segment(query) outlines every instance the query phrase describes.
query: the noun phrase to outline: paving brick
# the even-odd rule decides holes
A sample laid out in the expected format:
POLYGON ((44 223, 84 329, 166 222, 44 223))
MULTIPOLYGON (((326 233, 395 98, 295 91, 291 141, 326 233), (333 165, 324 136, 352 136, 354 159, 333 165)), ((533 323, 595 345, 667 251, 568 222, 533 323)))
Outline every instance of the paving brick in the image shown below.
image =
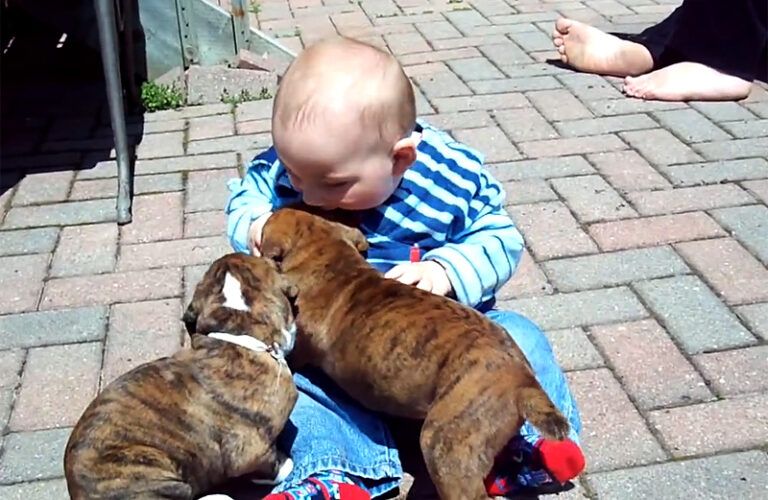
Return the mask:
POLYGON ((70 170, 28 174, 20 182, 12 201, 12 206, 18 206, 58 202, 66 200, 74 177, 74 171, 70 170))
POLYGON ((518 14, 494 16, 489 20, 494 24, 515 24, 528 23, 542 21, 553 21, 557 19, 558 14, 550 9, 545 10, 547 11, 518 14))
POLYGON ((136 149, 136 158, 158 158, 184 155, 184 133, 180 131, 162 133, 145 135, 136 149))
POLYGON ((477 128, 493 126, 495 123, 488 112, 483 110, 471 111, 449 112, 422 117, 422 119, 435 126, 441 129, 449 131, 459 128, 477 128))
POLYGON ((53 251, 59 234, 59 228, 48 227, 50 228, 41 228, 11 231, 0 231, 0 256, 17 255, 24 255, 40 253, 48 253, 53 251))
POLYGON ((464 31, 467 35, 465 29, 470 27, 488 25, 492 23, 478 12, 471 9, 459 10, 445 12, 444 15, 449 21, 461 31, 464 31))
POLYGON ((404 70, 407 76, 411 78, 418 75, 422 76, 427 75, 450 72, 451 71, 447 65, 443 62, 431 62, 429 63, 419 64, 405 67, 404 70))
POLYGON ((196 266, 188 266, 184 267, 184 297, 182 303, 185 307, 191 300, 195 288, 200 281, 210 265, 198 265, 196 266))
POLYGON ((523 92, 537 90, 557 89, 561 87, 560 83, 551 76, 540 76, 536 77, 512 78, 489 80, 482 80, 472 81, 467 84, 472 91, 478 94, 492 94, 510 92, 523 92))
POLYGON ((4 486, 0 486, 0 498, 7 500, 51 499, 58 498, 68 498, 68 493, 65 478, 20 483, 4 486))
POLYGON ((765 153, 768 149, 768 137, 760 137, 749 139, 736 139, 728 141, 724 141, 696 144, 695 148, 702 156, 708 159, 717 160, 752 157, 764 157, 765 153))
POLYGON ((259 100, 246 102, 238 104, 235 108, 235 117, 238 122, 245 121, 263 119, 270 119, 272 114, 273 99, 269 99, 265 100, 259 100))
POLYGON ((623 97, 616 99, 602 99, 585 101, 585 104, 595 113, 600 116, 608 116, 641 113, 645 113, 653 111, 675 109, 685 109, 686 105, 682 103, 659 101, 647 101, 636 99, 629 99, 623 97))
MULTIPOLYGON (((183 181, 180 173, 169 173, 167 174, 143 175, 134 177, 134 184, 133 195, 139 195, 153 193, 176 191, 183 191, 183 181)), ((71 200, 79 200, 101 198, 115 198, 117 195, 117 182, 113 179, 98 179, 90 180, 76 181, 73 185, 69 198, 71 200)))
MULTIPOLYGON (((518 78, 538 76, 559 76, 564 74, 564 70, 553 65, 540 62, 531 62, 533 63, 511 64, 506 64, 498 66, 511 78, 518 78)), ((527 27, 532 25, 519 25, 527 29, 537 29, 535 26, 527 27)))
POLYGON ((673 461, 661 464, 589 475, 588 482, 599 498, 631 498, 635 500, 657 500, 662 491, 663 497, 669 499, 704 498, 760 498, 768 487, 768 456, 758 450, 682 461, 673 461))
POLYGON ((450 72, 426 75, 416 75, 413 79, 423 92, 428 98, 449 97, 473 94, 469 88, 454 74, 450 72))
POLYGON ((253 120, 238 122, 236 124, 236 133, 239 135, 266 133, 270 132, 271 128, 271 119, 259 119, 257 120, 253 120))
POLYGON ((765 340, 768 340, 768 303, 763 303, 737 307, 735 310, 752 332, 759 337, 761 337, 765 340))
POLYGON ((49 309, 107 304, 118 302, 128 302, 157 299, 178 296, 181 292, 181 271, 177 268, 166 268, 128 272, 123 272, 81 277, 60 278, 49 280, 46 284, 40 309, 49 309))
POLYGON ((234 151, 242 153, 247 150, 258 149, 266 149, 271 143, 271 134, 267 133, 259 133, 261 134, 241 135, 215 138, 189 142, 187 146, 187 154, 192 155, 228 151, 234 151))
POLYGON ((41 206, 14 207, 9 210, 3 223, 4 228, 21 228, 83 224, 114 221, 116 217, 115 200, 104 199, 50 204, 41 206))
POLYGON ((588 457, 587 470, 591 472, 657 462, 665 459, 666 455, 646 426, 641 416, 634 407, 608 369, 600 369, 572 372, 567 374, 570 386, 579 405, 583 424, 583 430, 581 436, 585 456, 588 457))
POLYGON ((436 108, 433 108, 426 96, 422 92, 418 87, 414 86, 413 87, 416 104, 416 116, 422 116, 428 114, 436 113, 437 112, 436 108))
MULTIPOLYGON (((238 165, 237 155, 233 152, 206 154, 160 159, 136 160, 135 171, 137 176, 143 175, 183 171, 203 170, 234 167, 238 165)), ((116 177, 117 171, 114 161, 100 162, 92 170, 83 170, 78 173, 78 179, 90 179, 116 177)))
POLYGON ((689 269, 673 250, 667 247, 654 247, 654 248, 630 250, 549 261, 541 264, 544 271, 558 291, 564 292, 612 286, 642 280, 664 277, 686 273, 689 269))
POLYGON ((560 156, 575 154, 582 154, 609 151, 614 151, 627 149, 626 145, 615 135, 604 135, 570 138, 566 138, 524 142, 519 144, 520 149, 527 155, 533 157, 560 156))
MULTIPOLYGON (((760 200, 768 206, 768 179, 763 180, 759 180, 742 182, 742 186, 748 190, 752 195, 760 200)), ((1 241, 2 236, 0 236, 1 241)))
POLYGON ((482 152, 486 162, 497 162, 515 160, 521 157, 519 152, 509 139, 499 127, 494 126, 490 127, 454 130, 454 135, 456 139, 482 152))
POLYGON ((617 376, 640 409, 645 409, 711 400, 713 397, 702 378, 680 352, 665 331, 653 319, 636 322, 613 325, 596 326, 591 328, 592 338, 613 368, 617 376))
POLYGON ((620 3, 614 0, 586 0, 584 4, 605 16, 622 15, 632 15, 635 11, 629 9, 620 3))
POLYGON ((731 312, 717 298, 697 276, 681 276, 637 283, 632 285, 644 301, 655 313, 670 334, 687 353, 694 354, 709 351, 752 345, 757 341, 741 324, 731 312))
POLYGON ((15 392, 13 388, 0 388, 0 428, 5 429, 8 421, 9 421, 15 396, 15 392))
POLYGON ((693 109, 681 109, 679 110, 659 111, 653 113, 657 120, 666 128, 672 132, 679 138, 686 143, 693 143, 707 141, 714 141, 731 139, 729 135, 707 118, 693 109))
POLYGON ((224 210, 229 194, 226 182, 232 178, 238 177, 238 172, 234 169, 228 169, 224 170, 217 170, 190 172, 187 178, 187 187, 185 213, 212 210, 224 210))
POLYGON ((509 211, 513 218, 524 235, 527 243, 537 260, 596 252, 597 248, 593 241, 583 232, 566 206, 559 202, 542 203, 509 207, 509 211))
MULTIPOLYGON (((566 156, 557 158, 546 158, 530 160, 523 160, 487 165, 487 168, 495 178, 502 182, 525 180, 544 179, 594 173, 594 169, 580 156, 566 156)), ((508 192, 508 197, 512 195, 508 192)))
POLYGON ((190 213, 185 216, 184 233, 184 238, 192 238, 206 236, 219 236, 225 234, 226 228, 226 215, 223 210, 216 210, 218 211, 190 213))
MULTIPOLYGON (((19 349, 5 350, 0 351, 0 389, 7 389, 12 391, 17 385, 20 379, 23 364, 25 356, 25 352, 19 349)), ((3 426, 6 420, 0 419, 0 426, 3 426)))
POLYGON ((640 214, 647 215, 669 214, 710 209, 720 207, 745 204, 755 201, 748 193, 735 184, 721 184, 717 185, 673 189, 669 190, 627 192, 626 197, 640 214))
POLYGON ((183 231, 183 193, 161 193, 134 197, 133 219, 132 224, 120 226, 120 240, 121 244, 145 243, 150 241, 174 239, 182 237, 183 231))
POLYGON ((704 184, 712 184, 751 179, 759 179, 768 177, 768 161, 762 158, 717 161, 667 167, 664 171, 676 186, 690 186, 704 184))
POLYGON ((524 31, 511 33, 508 35, 516 44, 528 52, 547 50, 555 52, 551 37, 540 31, 524 31))
POLYGON ((611 220, 628 218, 637 216, 637 214, 615 190, 599 176, 595 175, 568 177, 555 179, 551 181, 552 186, 561 196, 580 221, 588 223, 603 220, 611 220))
POLYGON ((481 3, 478 2, 477 5, 473 5, 473 8, 486 17, 510 14, 515 13, 515 10, 506 3, 500 0, 496 0, 494 1, 488 1, 481 3))
POLYGON ((96 395, 102 358, 102 346, 100 342, 63 345, 33 348, 29 350, 24 368, 21 388, 16 401, 10 422, 10 428, 15 431, 33 430, 74 425, 86 407, 96 395))
POLYGON ((586 107, 567 90, 561 89, 554 90, 546 90, 527 92, 526 96, 543 115, 550 121, 569 120, 574 120, 582 118, 591 118, 592 114, 586 107))
POLYGON ((554 138, 558 136, 555 130, 536 109, 524 107, 520 109, 507 110, 494 112, 494 114, 499 124, 506 133, 515 142, 554 138))
POLYGON ((749 120, 729 122, 723 122, 718 125, 737 138, 752 138, 768 136, 768 119, 761 119, 757 120, 749 120))
POLYGON ((0 316, 0 349, 26 348, 40 346, 97 341, 104 338, 106 325, 107 311, 103 306, 25 313, 4 316, 0 316))
POLYGON ((600 223, 594 224, 589 227, 589 234, 598 244, 602 250, 607 251, 661 245, 681 241, 685 241, 726 235, 722 228, 703 212, 697 212, 677 215, 650 217, 630 220, 600 223))
POLYGON ((477 57, 482 55, 475 47, 460 47, 456 48, 413 54, 407 54, 399 57, 398 59, 402 66, 406 66, 430 62, 445 61, 455 59, 477 57))
POLYGON ((753 392, 764 392, 768 390, 768 379, 764 376, 768 371, 768 346, 764 345, 755 347, 698 355, 693 358, 695 363, 721 397, 753 392))
POLYGON ((465 111, 488 110, 524 107, 529 105, 527 100, 521 93, 508 93, 504 94, 477 96, 465 96, 442 98, 436 98, 432 101, 436 110, 440 113, 447 113, 459 111, 465 111))
POLYGON ((764 425, 768 417, 768 395, 760 394, 696 405, 650 412, 648 418, 651 424, 660 434, 673 456, 681 457, 763 446, 768 439, 768 426, 764 425), (713 425, 713 423, 728 423, 725 425, 713 425))
POLYGON ((711 213, 714 218, 764 264, 768 266, 768 208, 760 205, 747 206, 714 210, 711 213))
POLYGON ((109 329, 106 342, 102 381, 100 386, 103 388, 120 375, 141 364, 175 353, 181 346, 183 324, 181 323, 182 307, 180 299, 167 299, 163 300, 113 305, 110 317, 109 329))
POLYGON ((17 483, 27 481, 56 478, 63 476, 63 459, 65 446, 72 429, 68 428, 62 428, 29 432, 10 433, 5 436, 4 447, 4 453, 0 461, 0 484, 17 483))
MULTIPOLYGON (((432 47, 437 51, 454 49, 469 48, 474 49, 479 46, 490 44, 500 44, 507 43, 509 39, 500 33, 491 33, 483 35, 477 35, 452 38, 443 38, 430 40, 432 47)), ((488 26, 487 29, 499 28, 495 26, 488 26)), ((476 51, 476 55, 482 55, 482 54, 476 51)))
POLYGON ((143 118, 147 122, 174 120, 178 120, 188 118, 218 114, 222 114, 231 112, 231 105, 223 103, 221 104, 215 104, 194 106, 190 106, 174 110, 161 111, 150 113, 146 113, 143 118))
POLYGON ((756 117, 742 106, 735 102, 724 101, 720 102, 715 101, 709 102, 694 102, 689 103, 690 106, 714 121, 723 121, 746 120, 753 119, 756 117))
POLYGON ((700 161, 701 157, 692 150, 685 144, 681 142, 668 131, 661 129, 622 132, 618 134, 650 162, 659 165, 666 165, 678 163, 684 163, 700 161))
MULTIPOLYGON (((553 123, 554 126, 563 137, 573 137, 595 135, 631 130, 654 128, 657 124, 646 115, 642 114, 629 115, 571 120, 553 123)), ((528 95, 530 99, 530 93, 528 95)))
POLYGON ((37 307, 43 280, 47 271, 50 255, 45 253, 35 255, 27 255, 0 257, 0 281, 3 285, 0 289, 0 314, 15 313, 33 310, 37 307))
POLYGON ((602 99, 622 99, 626 100, 620 92, 604 78, 597 75, 578 73, 565 73, 557 76, 558 80, 562 82, 574 95, 582 101, 594 101, 602 99))
POLYGON ((504 78, 506 76, 484 57, 476 57, 478 58, 460 59, 453 60, 446 62, 452 71, 464 81, 504 78))
POLYGON ((403 33, 384 35, 384 38, 391 52, 396 56, 411 53, 432 51, 432 49, 423 37, 418 32, 412 32, 410 33, 403 33))
MULTIPOLYGON (((460 37, 463 35, 448 21, 432 21, 434 22, 416 23, 415 25, 416 29, 428 40, 432 42, 436 40, 450 39, 460 37)), ((440 48, 435 46, 436 50, 440 48)))
POLYGON ((768 301, 768 269, 745 250, 739 243, 732 239, 713 239, 709 240, 682 243, 675 245, 676 250, 690 263, 727 304, 741 304, 768 301))
POLYGON ((49 276, 56 277, 89 274, 96 274, 113 271, 115 265, 117 248, 118 229, 116 225, 112 223, 77 226, 67 226, 62 229, 60 241, 53 258, 49 276))
POLYGON ((234 117, 230 114, 216 115, 196 118, 189 121, 189 127, 187 140, 190 141, 226 136, 234 135, 234 117))
POLYGON ((504 190, 506 194, 505 205, 513 205, 528 204, 549 201, 557 201, 558 197, 555 193, 544 180, 527 180, 523 181, 509 182, 504 183, 504 190))
POLYGON ((531 257, 527 250, 523 254, 519 265, 512 277, 505 285, 500 288, 496 295, 498 300, 507 300, 515 298, 548 294, 552 293, 552 287, 548 282, 546 277, 531 257))
POLYGON ((630 290, 625 287, 603 289, 516 299, 509 301, 500 302, 500 308, 513 310, 529 318, 545 330, 549 330, 641 319, 647 317, 648 313, 630 290))
POLYGON ((125 245, 120 248, 117 270, 122 271, 127 271, 175 266, 184 266, 202 264, 209 264, 230 250, 227 239, 223 236, 153 242, 134 245, 125 245))
POLYGON ((595 166, 614 188, 624 192, 631 191, 665 188, 670 187, 670 183, 642 157, 634 151, 621 151, 619 152, 606 152, 587 155, 588 160, 595 166))
POLYGON ((558 365, 565 371, 580 370, 603 367, 605 363, 599 352, 595 348, 582 328, 571 328, 567 329, 548 331, 545 333, 552 346, 558 365))

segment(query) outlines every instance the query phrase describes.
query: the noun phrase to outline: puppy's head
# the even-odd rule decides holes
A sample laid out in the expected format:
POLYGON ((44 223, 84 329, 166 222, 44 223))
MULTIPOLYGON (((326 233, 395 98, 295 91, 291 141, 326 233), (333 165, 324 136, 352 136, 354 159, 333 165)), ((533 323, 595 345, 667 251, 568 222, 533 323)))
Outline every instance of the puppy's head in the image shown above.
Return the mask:
POLYGON ((239 253, 231 253, 220 258, 211 265, 197 286, 192 299, 182 318, 188 333, 206 334, 216 332, 253 336, 269 346, 277 345, 286 353, 292 349, 295 338, 294 316, 290 299, 296 295, 294 288, 288 286, 272 262, 266 259, 239 253))
POLYGON ((364 236, 358 229, 339 223, 330 221, 306 211, 295 208, 281 208, 269 217, 262 232, 261 254, 279 263, 296 249, 311 241, 322 241, 328 244, 335 242, 342 242, 352 247, 358 252, 365 252, 368 248, 368 243, 364 236))

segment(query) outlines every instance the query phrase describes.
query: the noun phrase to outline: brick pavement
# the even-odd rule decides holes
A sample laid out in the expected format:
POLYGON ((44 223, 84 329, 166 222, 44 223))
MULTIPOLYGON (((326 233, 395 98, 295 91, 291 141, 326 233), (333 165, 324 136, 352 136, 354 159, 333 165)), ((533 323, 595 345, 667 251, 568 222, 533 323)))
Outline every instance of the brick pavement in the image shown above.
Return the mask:
MULTIPOLYGON (((768 92, 763 86, 741 103, 649 103, 622 98, 617 79, 579 74, 546 63, 554 54, 547 39, 554 19, 562 13, 606 27, 636 30, 665 16, 678 0, 362 0, 264 0, 252 21, 293 49, 333 32, 355 36, 391 50, 401 59, 416 86, 421 114, 487 154, 490 169, 508 188, 507 207, 526 238, 529 250, 517 275, 500 293, 501 306, 523 311, 546 329, 582 408, 588 469, 568 498, 764 498, 768 493, 768 387, 764 379, 768 369, 768 160, 768 92)), ((146 115, 138 153, 134 223, 119 228, 114 224, 115 166, 108 158, 93 162, 92 153, 108 144, 104 122, 75 116, 28 119, 13 131, 19 139, 3 160, 4 191, 0 199, 0 424, 3 430, 0 463, 0 498, 63 498, 61 452, 71 425, 99 387, 135 364, 177 350, 184 340, 179 314, 204 266, 227 249, 222 212, 226 179, 268 140, 270 101, 237 105, 211 105, 146 115)))

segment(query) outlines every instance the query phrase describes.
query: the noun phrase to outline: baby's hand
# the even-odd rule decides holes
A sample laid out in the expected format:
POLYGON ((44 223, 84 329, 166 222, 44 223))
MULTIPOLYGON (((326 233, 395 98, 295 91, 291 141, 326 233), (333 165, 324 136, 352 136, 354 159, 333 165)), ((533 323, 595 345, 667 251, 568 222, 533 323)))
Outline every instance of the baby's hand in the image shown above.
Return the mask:
POLYGON ((427 260, 418 262, 399 264, 391 269, 385 274, 385 278, 395 279, 405 284, 411 285, 415 285, 419 288, 433 293, 438 295, 445 296, 452 292, 452 287, 446 271, 440 264, 434 261, 427 260))
POLYGON ((272 212, 267 212, 253 221, 250 226, 248 233, 248 246, 253 256, 261 256, 260 248, 263 228, 267 220, 272 214, 272 212))

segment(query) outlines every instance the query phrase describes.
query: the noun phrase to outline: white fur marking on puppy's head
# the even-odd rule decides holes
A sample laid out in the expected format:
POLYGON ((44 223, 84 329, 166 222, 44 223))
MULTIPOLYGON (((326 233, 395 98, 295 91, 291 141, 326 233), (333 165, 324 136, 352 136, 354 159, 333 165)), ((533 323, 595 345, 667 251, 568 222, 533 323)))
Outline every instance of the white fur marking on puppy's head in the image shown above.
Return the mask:
POLYGON ((234 309, 244 311, 248 311, 250 310, 244 300, 240 282, 231 274, 228 271, 226 274, 222 291, 225 299, 223 306, 234 309))

